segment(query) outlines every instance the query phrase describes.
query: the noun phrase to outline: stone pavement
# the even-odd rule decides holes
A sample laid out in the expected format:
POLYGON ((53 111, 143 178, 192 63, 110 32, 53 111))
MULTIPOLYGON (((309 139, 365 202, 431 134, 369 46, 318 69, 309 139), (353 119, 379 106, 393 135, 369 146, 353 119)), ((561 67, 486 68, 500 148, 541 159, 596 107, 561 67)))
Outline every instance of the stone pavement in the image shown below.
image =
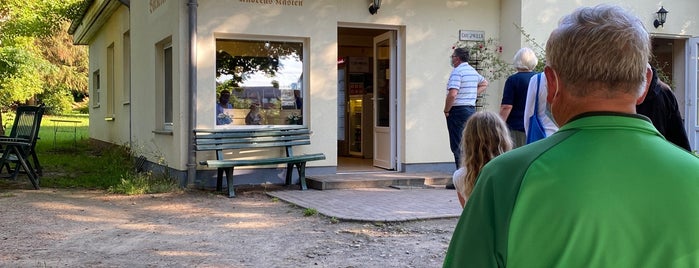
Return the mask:
POLYGON ((305 191, 293 190, 271 191, 266 194, 305 208, 315 208, 319 213, 329 217, 334 217, 340 220, 352 221, 389 222, 444 218, 459 218, 462 209, 457 198, 455 190, 447 190, 443 188, 411 188, 397 189, 389 187, 382 188, 364 188, 329 190, 316 190, 310 189, 305 191))

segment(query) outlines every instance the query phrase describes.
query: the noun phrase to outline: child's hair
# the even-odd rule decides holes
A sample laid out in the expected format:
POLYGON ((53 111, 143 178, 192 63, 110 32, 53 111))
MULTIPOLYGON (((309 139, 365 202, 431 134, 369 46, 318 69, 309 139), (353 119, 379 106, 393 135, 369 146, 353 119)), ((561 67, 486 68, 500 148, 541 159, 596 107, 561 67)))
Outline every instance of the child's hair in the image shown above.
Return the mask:
POLYGON ((512 149, 513 142, 506 124, 497 113, 487 111, 475 112, 467 121, 462 134, 461 149, 461 167, 465 168, 466 172, 462 180, 464 186, 461 194, 465 198, 470 195, 475 185, 478 175, 485 164, 495 157, 512 149))

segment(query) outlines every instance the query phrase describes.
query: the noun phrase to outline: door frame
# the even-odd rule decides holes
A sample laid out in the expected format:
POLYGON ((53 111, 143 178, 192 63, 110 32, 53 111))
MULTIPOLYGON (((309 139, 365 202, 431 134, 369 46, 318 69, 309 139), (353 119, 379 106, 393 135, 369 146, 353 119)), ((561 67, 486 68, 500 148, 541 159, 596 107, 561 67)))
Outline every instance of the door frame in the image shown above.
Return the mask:
POLYGON ((394 171, 399 172, 403 170, 405 126, 405 118, 404 103, 405 87, 404 83, 405 79, 405 27, 400 25, 368 24, 364 23, 338 22, 337 28, 358 28, 383 30, 395 32, 395 44, 396 48, 395 67, 395 72, 396 76, 395 83, 396 90, 395 99, 395 109, 396 113, 395 124, 396 129, 391 139, 395 147, 395 166, 394 171))
POLYGON ((396 146, 397 120, 397 112, 396 108, 397 100, 396 96, 398 91, 396 83, 397 77, 396 68, 397 62, 395 58, 397 57, 396 44, 396 31, 388 31, 380 35, 373 37, 373 73, 374 95, 372 103, 373 107, 373 132, 374 146, 373 150, 374 152, 373 165, 384 169, 391 170, 396 169, 397 163, 396 146), (388 126, 378 126, 377 118, 380 112, 385 109, 380 109, 380 100, 376 94, 379 89, 378 85, 379 77, 387 75, 379 70, 378 65, 380 50, 377 50, 378 44, 388 42, 389 51, 388 52, 388 68, 389 72, 388 77, 389 84, 388 85, 388 126), (379 158, 382 155, 386 155, 386 159, 379 158), (383 138, 387 136, 388 142, 383 138))
POLYGON ((687 59, 685 77, 686 81, 685 102, 686 103, 685 108, 686 121, 685 126, 689 133, 688 137, 691 146, 695 151, 699 147, 697 143, 699 140, 699 127, 697 115, 698 110, 697 101, 699 86, 699 41, 699 37, 688 38, 686 50, 687 55, 686 56, 687 59))

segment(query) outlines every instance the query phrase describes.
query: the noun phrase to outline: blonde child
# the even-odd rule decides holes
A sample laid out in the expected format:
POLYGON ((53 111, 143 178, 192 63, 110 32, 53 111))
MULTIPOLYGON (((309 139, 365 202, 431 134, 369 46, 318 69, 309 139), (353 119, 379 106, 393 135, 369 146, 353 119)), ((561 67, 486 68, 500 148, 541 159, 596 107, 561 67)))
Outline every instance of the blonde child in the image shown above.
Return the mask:
POLYGON ((456 188, 458 198, 462 207, 464 207, 468 198, 472 191, 479 173, 485 164, 495 157, 512 149, 513 142, 506 124, 497 113, 486 111, 480 111, 472 115, 467 121, 462 135, 461 145, 461 164, 459 169, 454 172, 453 177, 453 182, 456 188))

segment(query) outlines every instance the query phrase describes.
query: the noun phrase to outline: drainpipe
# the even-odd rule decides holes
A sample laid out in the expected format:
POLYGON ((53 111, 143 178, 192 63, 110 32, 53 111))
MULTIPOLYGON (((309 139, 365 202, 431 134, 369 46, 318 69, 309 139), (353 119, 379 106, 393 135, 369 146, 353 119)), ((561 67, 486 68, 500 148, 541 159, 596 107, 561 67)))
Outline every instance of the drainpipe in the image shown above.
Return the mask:
POLYGON ((188 8, 189 22, 189 68, 188 66, 189 75, 188 79, 189 83, 189 98, 188 102, 189 125, 187 133, 188 163, 187 161, 187 186, 193 186, 196 179, 196 153, 194 149, 194 142, 193 131, 196 126, 196 113, 197 79, 197 9, 198 5, 197 0, 189 0, 187 4, 188 8))

